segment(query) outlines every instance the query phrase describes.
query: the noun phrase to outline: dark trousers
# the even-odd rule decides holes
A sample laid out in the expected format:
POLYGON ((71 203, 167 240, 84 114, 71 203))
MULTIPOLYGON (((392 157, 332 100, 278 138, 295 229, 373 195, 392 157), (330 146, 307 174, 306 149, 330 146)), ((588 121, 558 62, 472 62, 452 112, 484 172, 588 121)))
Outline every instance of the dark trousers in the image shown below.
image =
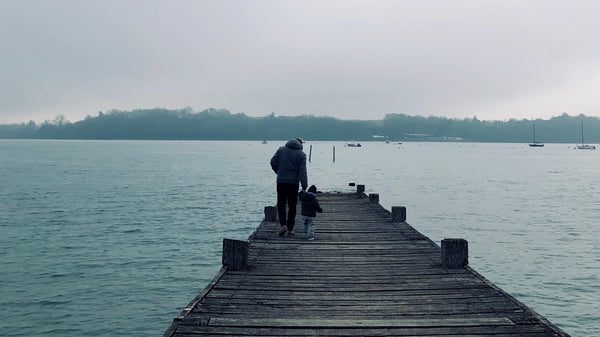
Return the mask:
POLYGON ((299 184, 283 183, 277 183, 277 204, 279 220, 281 226, 287 226, 289 231, 293 230, 295 224, 297 201, 298 196, 299 184), (286 204, 289 209, 286 216, 286 204))

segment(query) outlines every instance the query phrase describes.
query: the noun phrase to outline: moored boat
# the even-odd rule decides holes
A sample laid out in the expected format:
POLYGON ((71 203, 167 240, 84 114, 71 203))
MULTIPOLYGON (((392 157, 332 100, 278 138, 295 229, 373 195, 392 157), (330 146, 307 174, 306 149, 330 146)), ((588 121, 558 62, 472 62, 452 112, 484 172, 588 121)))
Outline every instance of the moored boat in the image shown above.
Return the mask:
POLYGON ((576 147, 577 149, 586 150, 595 150, 597 146, 593 145, 589 145, 584 143, 583 124, 583 122, 581 122, 581 145, 577 145, 576 147))
POLYGON ((533 126, 533 143, 530 143, 529 146, 532 147, 543 147, 544 145, 544 143, 536 141, 535 132, 535 123, 533 126))

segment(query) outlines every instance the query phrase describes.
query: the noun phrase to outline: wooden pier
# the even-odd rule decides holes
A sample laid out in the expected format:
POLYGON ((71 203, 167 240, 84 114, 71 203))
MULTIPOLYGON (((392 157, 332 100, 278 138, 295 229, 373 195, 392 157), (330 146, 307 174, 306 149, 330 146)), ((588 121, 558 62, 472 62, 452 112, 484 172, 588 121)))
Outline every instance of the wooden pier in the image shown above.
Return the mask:
POLYGON ((378 194, 365 195, 363 187, 359 185, 357 193, 319 193, 319 201, 325 212, 317 215, 315 241, 306 241, 299 213, 296 223, 296 236, 279 237, 274 207, 265 207, 265 219, 247 241, 224 240, 223 267, 208 285, 173 321, 163 336, 430 336, 569 336, 565 332, 493 284, 468 266, 466 241, 450 239, 440 247, 405 222, 406 210, 402 207, 393 207, 391 212, 378 205, 378 194))

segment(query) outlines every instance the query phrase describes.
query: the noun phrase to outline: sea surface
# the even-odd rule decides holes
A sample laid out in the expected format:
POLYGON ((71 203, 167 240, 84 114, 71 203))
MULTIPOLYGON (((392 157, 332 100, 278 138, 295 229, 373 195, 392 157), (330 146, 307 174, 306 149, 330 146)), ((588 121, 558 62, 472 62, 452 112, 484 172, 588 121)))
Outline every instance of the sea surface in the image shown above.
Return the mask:
MULTIPOLYGON (((201 291, 220 268, 222 238, 246 239, 262 220, 264 206, 275 204, 275 176, 267 162, 283 141, 171 141, 106 141, 0 140, 0 336, 161 336, 175 316, 201 291)), ((367 193, 378 193, 383 207, 407 206, 407 222, 438 243, 444 238, 466 238, 469 243, 469 262, 475 270, 573 336, 600 336, 600 151, 575 150, 570 144, 548 144, 543 148, 530 148, 525 144, 433 143, 404 143, 364 142, 360 148, 345 147, 344 142, 307 142, 304 151, 312 158, 308 165, 309 181, 323 191, 356 191, 349 183, 365 184, 367 193)))

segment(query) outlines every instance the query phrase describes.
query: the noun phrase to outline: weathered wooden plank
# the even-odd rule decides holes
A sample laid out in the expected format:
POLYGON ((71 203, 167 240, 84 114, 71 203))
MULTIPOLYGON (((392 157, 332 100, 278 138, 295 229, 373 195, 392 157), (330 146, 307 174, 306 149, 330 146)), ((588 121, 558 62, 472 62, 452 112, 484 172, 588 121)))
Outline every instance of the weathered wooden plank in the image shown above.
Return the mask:
MULTIPOLYGON (((409 306, 381 306, 365 305, 361 308, 354 306, 341 306, 333 305, 329 307, 324 307, 296 305, 292 306, 267 304, 241 305, 231 302, 227 306, 219 305, 203 305, 193 311, 194 313, 219 312, 212 317, 225 315, 229 317, 236 316, 244 318, 266 318, 279 317, 279 314, 283 312, 290 316, 308 318, 313 319, 325 317, 331 318, 335 317, 348 318, 373 318, 377 319, 388 318, 397 318, 405 316, 420 316, 425 317, 448 316, 455 318, 463 317, 467 318, 471 318, 475 315, 480 315, 497 316, 499 311, 512 311, 522 315, 522 311, 509 306, 498 306, 492 307, 484 304, 465 306, 459 306, 455 304, 451 307, 446 304, 427 305, 409 306), (247 316, 249 309, 252 311, 259 311, 261 312, 250 317, 247 316), (439 305, 444 305, 447 309, 439 310, 439 305), (335 310, 339 311, 335 314, 328 314, 335 310), (309 311, 310 309, 310 314, 304 314, 309 311)), ((510 312, 504 316, 511 317, 510 312)))
POLYGON ((217 318, 211 319, 207 326, 252 327, 265 327, 316 328, 362 328, 366 327, 381 328, 410 327, 427 327, 484 326, 515 325, 509 319, 501 317, 502 318, 475 318, 471 319, 465 318, 460 319, 448 318, 404 319, 366 319, 362 320, 352 319, 315 319, 285 318, 257 319, 217 318))
POLYGON ((232 301, 238 300, 242 301, 247 300, 257 302, 280 301, 301 301, 308 305, 322 301, 332 304, 345 302, 356 303, 364 302, 383 303, 416 303, 449 302, 457 299, 457 302, 466 303, 478 302, 489 303, 493 302, 514 304, 503 297, 488 291, 484 288, 470 289, 461 288, 449 289, 427 289, 396 291, 340 291, 336 292, 300 289, 261 290, 243 289, 237 290, 231 289, 215 289, 206 296, 207 301, 226 299, 232 301), (254 295, 256 293, 261 294, 261 297, 254 295))
POLYGON ((302 300, 306 300, 313 299, 316 295, 321 300, 330 302, 337 301, 374 301, 374 302, 415 300, 431 301, 437 298, 448 299, 458 298, 466 302, 472 299, 478 299, 493 300, 498 298, 506 302, 506 298, 487 288, 480 288, 478 289, 445 289, 423 290, 411 290, 380 292, 363 291, 343 292, 324 291, 312 292, 293 290, 289 291, 263 290, 246 291, 242 290, 238 291, 230 289, 226 290, 218 289, 213 289, 210 293, 206 295, 206 299, 217 298, 226 298, 230 299, 235 298, 241 299, 245 298, 254 299, 258 301, 269 299, 285 301, 291 298, 302 300))
POLYGON ((424 280, 412 282, 405 281, 391 282, 379 282, 375 281, 365 282, 304 282, 301 280, 290 280, 289 282, 271 281, 254 282, 248 281, 241 283, 233 281, 224 280, 215 287, 217 289, 229 288, 242 289, 261 289, 265 288, 268 289, 277 286, 287 285, 286 288, 305 289, 321 289, 329 287, 333 287, 338 291, 343 291, 347 289, 349 291, 364 289, 373 289, 377 291, 385 291, 398 289, 399 286, 404 289, 415 288, 423 289, 424 288, 432 288, 436 289, 443 288, 469 288, 488 287, 485 283, 480 280, 475 279, 471 280, 463 279, 465 280, 449 280, 445 281, 437 280, 426 281, 424 280))
MULTIPOLYGON (((310 329, 306 328, 281 328, 277 329, 269 328, 239 327, 216 327, 206 326, 202 332, 199 332, 197 328, 189 326, 181 326, 178 330, 176 336, 214 336, 218 335, 229 336, 341 336, 427 336, 431 337, 442 336, 446 337, 451 336, 466 336, 470 337, 479 336, 490 336, 486 327, 452 327, 450 336, 448 333, 448 328, 378 328, 373 329, 355 328, 350 329, 342 328, 331 329, 329 328, 310 329)), ((548 331, 542 327, 534 326, 529 326, 522 328, 518 328, 514 326, 495 326, 495 335, 505 337, 542 336, 547 335, 548 331)))

